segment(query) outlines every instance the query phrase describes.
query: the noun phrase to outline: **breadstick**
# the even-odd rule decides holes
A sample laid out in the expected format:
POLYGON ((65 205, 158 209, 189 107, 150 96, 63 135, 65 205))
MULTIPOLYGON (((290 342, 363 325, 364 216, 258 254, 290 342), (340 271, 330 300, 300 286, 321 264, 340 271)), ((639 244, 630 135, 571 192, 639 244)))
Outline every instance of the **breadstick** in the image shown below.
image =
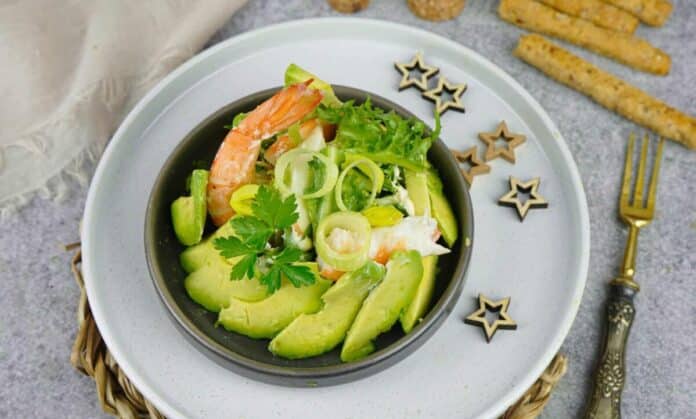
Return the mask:
POLYGON ((578 17, 591 22, 601 27, 631 34, 634 32, 639 23, 638 18, 620 8, 614 6, 599 0, 539 0, 543 3, 566 14, 578 17))
POLYGON ((431 21, 440 21, 452 19, 458 16, 462 11, 465 5, 465 0, 408 0, 407 3, 411 11, 417 16, 423 19, 431 21))
POLYGON ((370 0, 328 0, 328 3, 337 11, 343 13, 355 13, 365 8, 369 5, 370 0))
POLYGON ((588 96, 605 107, 629 119, 654 131, 661 136, 675 140, 692 149, 696 148, 696 119, 687 115, 599 68, 542 37, 535 34, 521 36, 514 53, 515 55, 552 78, 588 96))
POLYGON ((602 28, 584 20, 567 15, 556 11, 551 8, 533 0, 501 0, 498 12, 500 17, 514 24, 529 30, 539 32, 559 38, 589 49, 598 53, 614 59, 634 68, 661 75, 665 75, 669 72, 671 61, 669 56, 661 50, 651 45, 645 40, 622 33, 602 28))
POLYGON ((606 2, 614 5, 631 13, 637 17, 643 22, 652 26, 662 26, 672 12, 672 5, 669 1, 663 0, 603 0, 606 2))

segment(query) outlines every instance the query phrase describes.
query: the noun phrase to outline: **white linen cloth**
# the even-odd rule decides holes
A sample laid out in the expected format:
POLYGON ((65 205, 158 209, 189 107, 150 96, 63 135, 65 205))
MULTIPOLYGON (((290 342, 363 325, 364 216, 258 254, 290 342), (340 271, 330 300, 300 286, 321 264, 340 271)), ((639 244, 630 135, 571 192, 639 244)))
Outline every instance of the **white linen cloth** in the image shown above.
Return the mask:
POLYGON ((86 167, 98 158, 114 130, 133 105, 161 78, 199 50, 246 0, 0 0, 0 216, 21 204, 37 189, 59 198, 66 191, 65 180, 71 175, 86 184, 86 167))

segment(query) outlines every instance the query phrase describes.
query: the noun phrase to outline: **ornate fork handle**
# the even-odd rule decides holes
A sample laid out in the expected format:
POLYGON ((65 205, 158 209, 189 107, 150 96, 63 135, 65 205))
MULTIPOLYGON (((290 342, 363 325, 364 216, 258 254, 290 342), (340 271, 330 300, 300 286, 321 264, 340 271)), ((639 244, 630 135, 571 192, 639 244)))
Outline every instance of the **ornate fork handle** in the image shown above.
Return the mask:
POLYGON ((620 412, 621 396, 625 380, 625 365, 624 360, 627 340, 634 317, 635 311, 633 300, 637 291, 633 288, 624 285, 612 284, 607 309, 607 315, 605 329, 604 343, 600 360, 595 374, 593 389, 585 419, 618 419, 622 416, 620 412))

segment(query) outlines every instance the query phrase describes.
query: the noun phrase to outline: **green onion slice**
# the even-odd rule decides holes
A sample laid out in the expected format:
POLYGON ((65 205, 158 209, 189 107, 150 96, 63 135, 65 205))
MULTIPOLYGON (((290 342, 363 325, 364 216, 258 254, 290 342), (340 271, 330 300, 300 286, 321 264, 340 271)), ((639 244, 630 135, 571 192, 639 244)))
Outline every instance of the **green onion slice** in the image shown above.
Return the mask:
MULTIPOLYGON (((275 169, 275 182, 276 186, 284 196, 294 193, 297 198, 308 199, 319 198, 329 193, 335 186, 338 176, 338 166, 332 161, 326 155, 303 149, 293 149, 282 154, 276 163, 275 169), (286 173, 291 169, 299 165, 303 165, 308 166, 308 162, 314 158, 318 159, 324 166, 326 171, 323 183, 319 189, 309 193, 299 192, 293 192, 290 187, 291 179, 287 179, 286 173)), ((291 170, 290 176, 296 171, 291 170)))
POLYGON ((333 213, 325 217, 319 222, 315 235, 315 247, 318 255, 322 260, 336 269, 342 271, 352 271, 358 269, 367 262, 370 245, 371 229, 370 225, 366 217, 356 212, 344 211, 333 213), (353 242, 358 246, 356 250, 346 253, 339 252, 326 241, 336 227, 345 230, 353 234, 353 242))
MULTIPOLYGON (((343 183, 348 172, 352 169, 356 167, 362 172, 367 174, 373 184, 370 192, 370 196, 364 208, 368 208, 372 206, 378 191, 381 190, 384 178, 384 174, 378 165, 368 158, 358 158, 349 163, 341 172, 336 183, 335 192, 335 198, 338 208, 343 211, 351 211, 344 203, 342 193, 343 187, 343 183)), ((358 211, 362 209, 354 209, 358 211)))

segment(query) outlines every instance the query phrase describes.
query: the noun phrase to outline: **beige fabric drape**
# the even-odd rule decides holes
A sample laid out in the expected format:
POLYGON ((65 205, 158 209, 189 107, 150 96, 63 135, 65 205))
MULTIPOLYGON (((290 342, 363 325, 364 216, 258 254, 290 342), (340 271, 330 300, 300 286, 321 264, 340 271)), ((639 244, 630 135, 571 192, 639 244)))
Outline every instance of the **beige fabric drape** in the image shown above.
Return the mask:
POLYGON ((71 176, 86 183, 86 167, 97 159, 118 124, 134 104, 162 77, 198 51, 215 32, 246 0, 0 0, 0 216, 24 202, 37 189, 58 197, 64 193, 66 179, 71 176))

